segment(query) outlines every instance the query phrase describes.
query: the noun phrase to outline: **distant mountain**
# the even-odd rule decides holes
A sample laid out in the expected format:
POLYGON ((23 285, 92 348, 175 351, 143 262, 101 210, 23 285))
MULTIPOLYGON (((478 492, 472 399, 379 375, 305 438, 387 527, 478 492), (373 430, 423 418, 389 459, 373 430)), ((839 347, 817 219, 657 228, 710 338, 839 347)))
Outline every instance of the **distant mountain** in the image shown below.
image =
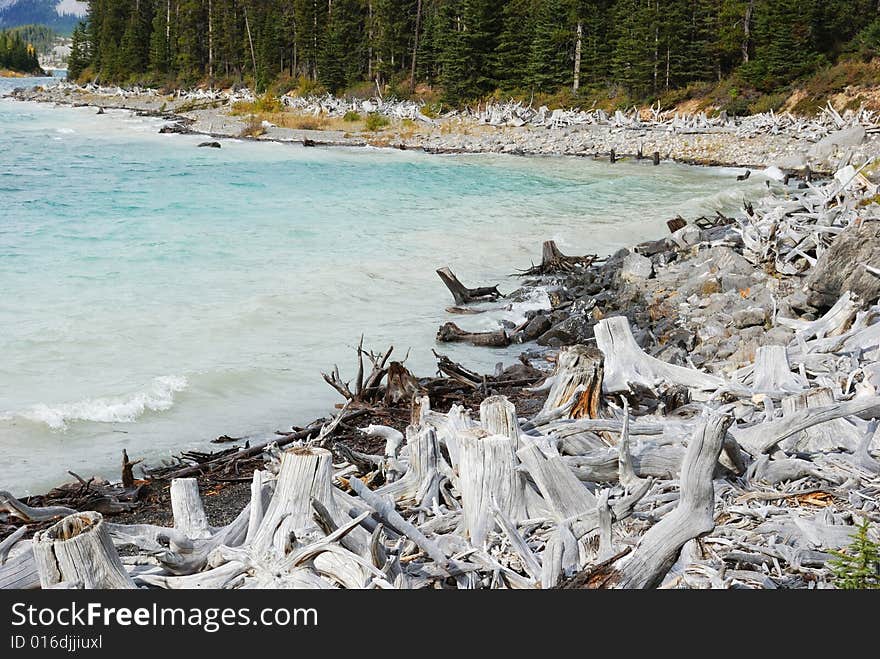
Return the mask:
POLYGON ((86 15, 87 4, 79 0, 0 0, 0 29, 24 25, 39 24, 48 26, 63 34, 70 34, 77 23, 86 15))

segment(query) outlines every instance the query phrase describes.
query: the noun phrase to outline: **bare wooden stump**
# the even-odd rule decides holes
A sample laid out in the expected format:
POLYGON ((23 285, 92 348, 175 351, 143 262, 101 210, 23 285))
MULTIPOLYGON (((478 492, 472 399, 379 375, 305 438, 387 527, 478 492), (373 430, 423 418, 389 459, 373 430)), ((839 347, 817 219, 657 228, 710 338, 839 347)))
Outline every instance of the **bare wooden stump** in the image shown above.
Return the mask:
POLYGON ((756 352, 754 367, 753 389, 758 392, 795 392, 803 389, 804 385, 800 380, 791 370, 786 348, 778 345, 760 346, 756 352))
POLYGON ((439 499, 440 471, 441 454, 436 432, 432 427, 419 427, 410 425, 407 429, 407 451, 409 458, 409 466, 403 477, 376 490, 376 494, 390 496, 399 502, 414 502, 418 505, 430 506, 439 499))
POLYGON ((210 537, 212 534, 198 489, 198 481, 194 478, 182 478, 172 480, 170 490, 171 504, 174 520, 174 527, 192 539, 210 537))
POLYGON ((580 344, 560 350, 557 360, 557 364, 549 394, 542 409, 542 414, 547 414, 570 405, 571 409, 567 414, 567 418, 597 418, 599 411, 604 373, 602 352, 580 344))
POLYGON ((516 450, 520 444, 520 428, 515 406, 505 395, 487 397, 480 405, 480 418, 482 427, 491 435, 498 435, 510 437, 516 450))
POLYGON ((287 553, 289 539, 292 534, 297 537, 315 532, 317 528, 313 520, 311 500, 315 499, 331 511, 336 510, 332 494, 332 453, 325 449, 299 445, 286 451, 283 456, 275 490, 259 527, 254 536, 253 546, 256 551, 269 551, 274 547, 276 553, 282 556, 287 553))
POLYGON ((459 435, 460 462, 459 466, 460 484, 464 521, 471 543, 476 547, 481 547, 495 524, 491 511, 493 505, 515 524, 522 517, 524 496, 522 480, 516 472, 513 440, 499 435, 488 435, 482 430, 476 429, 459 435))
POLYGON ((666 363, 645 353, 637 344, 631 332, 627 318, 621 316, 603 319, 595 326, 596 343, 605 356, 603 390, 607 393, 617 393, 632 392, 634 386, 655 392, 676 385, 684 386, 696 393, 712 392, 722 388, 737 390, 742 388, 721 378, 692 369, 666 363))
POLYGON ((63 583, 76 583, 87 589, 132 589, 136 586, 125 570, 104 523, 102 515, 96 512, 83 512, 70 515, 44 531, 37 533, 34 537, 33 550, 42 589, 63 583))
POLYGON ((456 304, 461 305, 476 302, 497 300, 503 297, 496 286, 488 287, 469 288, 463 285, 448 266, 436 271, 438 275, 454 297, 456 304))

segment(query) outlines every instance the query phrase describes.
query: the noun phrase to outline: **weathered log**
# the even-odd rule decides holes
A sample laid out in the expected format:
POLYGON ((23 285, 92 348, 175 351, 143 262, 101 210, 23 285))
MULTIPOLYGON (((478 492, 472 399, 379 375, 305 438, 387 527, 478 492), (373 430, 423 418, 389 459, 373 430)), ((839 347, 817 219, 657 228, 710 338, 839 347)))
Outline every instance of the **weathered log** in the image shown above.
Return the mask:
POLYGON ((53 506, 38 508, 28 506, 20 501, 7 491, 0 491, 0 509, 21 520, 27 522, 41 522, 55 520, 75 513, 78 511, 62 506, 53 506))
POLYGON ((756 457, 770 450, 783 440, 797 433, 822 423, 850 416, 854 416, 864 419, 880 418, 880 396, 871 396, 825 406, 804 409, 770 422, 756 424, 746 428, 731 428, 731 433, 743 449, 756 457))
POLYGON ((659 585, 677 558, 682 547, 689 541, 707 534, 714 529, 714 495, 713 474, 722 446, 724 436, 732 422, 732 417, 718 414, 711 414, 688 446, 681 472, 681 497, 675 510, 654 526, 643 536, 633 553, 613 570, 607 579, 606 585, 619 588, 653 588, 659 585))
POLYGON ((100 513, 94 512, 83 512, 70 515, 44 531, 35 534, 33 544, 34 554, 42 588, 46 588, 63 582, 80 583, 87 589, 123 589, 136 587, 123 566, 100 513))
POLYGON ((352 479, 351 485, 356 494, 390 527, 411 540, 430 557, 434 560, 441 569, 446 570, 448 563, 447 556, 437 544, 426 536, 415 526, 403 518, 395 509, 393 501, 389 498, 378 495, 372 491, 358 479, 352 479))
POLYGON ((572 518, 596 510, 596 498, 578 479, 562 458, 558 455, 550 457, 544 454, 538 446, 533 443, 527 443, 517 451, 517 455, 525 468, 536 484, 543 498, 559 519, 572 518))
POLYGON ((471 543, 476 547, 482 547, 489 533, 495 526, 491 513, 491 505, 495 505, 504 515, 515 523, 524 517, 524 484, 515 469, 514 441, 509 437, 490 435, 480 429, 459 434, 458 440, 459 452, 459 478, 465 527, 471 543))
POLYGON ((501 329, 490 332, 469 332, 462 329, 452 322, 446 322, 439 330, 437 336, 437 340, 441 342, 464 342, 481 347, 507 347, 511 344, 511 339, 505 330, 501 329))
POLYGON ((25 549, 16 549, 17 553, 0 565, 0 590, 32 590, 40 588, 41 584, 37 567, 30 541, 23 541, 25 549))
POLYGON ((13 548, 23 536, 27 533, 28 528, 26 525, 20 527, 0 543, 0 567, 4 564, 13 548))
POLYGON ((436 271, 438 275, 454 297, 456 304, 463 305, 476 302, 487 301, 494 301, 503 297, 499 291, 497 286, 472 288, 465 287, 447 266, 436 271))

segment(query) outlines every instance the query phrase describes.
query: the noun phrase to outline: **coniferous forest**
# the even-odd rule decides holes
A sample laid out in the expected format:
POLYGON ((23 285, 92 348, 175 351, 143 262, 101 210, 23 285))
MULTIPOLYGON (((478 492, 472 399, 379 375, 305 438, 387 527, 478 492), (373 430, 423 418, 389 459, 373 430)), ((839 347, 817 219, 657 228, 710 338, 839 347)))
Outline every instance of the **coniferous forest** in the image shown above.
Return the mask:
POLYGON ((6 69, 20 73, 35 74, 42 74, 36 49, 30 42, 25 40, 19 30, 0 31, 0 69, 6 69))
POLYGON ((575 99, 601 94, 642 101, 660 98, 674 90, 732 79, 736 85, 765 95, 832 64, 842 56, 872 58, 880 42, 880 0, 125 0, 91 0, 89 18, 75 30, 69 76, 103 82, 172 85, 248 83, 260 88, 323 90, 339 93, 356 88, 388 89, 403 96, 423 85, 437 92, 446 103, 459 104, 495 93, 519 95, 566 93, 575 99))

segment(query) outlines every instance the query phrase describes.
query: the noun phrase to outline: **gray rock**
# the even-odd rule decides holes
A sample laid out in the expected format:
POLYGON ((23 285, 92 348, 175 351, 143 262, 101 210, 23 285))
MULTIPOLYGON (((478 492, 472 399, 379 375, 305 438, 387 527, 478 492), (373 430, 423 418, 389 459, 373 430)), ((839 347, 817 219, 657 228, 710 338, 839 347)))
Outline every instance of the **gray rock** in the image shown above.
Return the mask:
POLYGON ((751 274, 754 270, 754 266, 744 257, 729 247, 723 246, 717 246, 712 248, 708 251, 708 255, 711 259, 713 265, 719 269, 722 273, 745 275, 751 274))
POLYGON ((551 323, 548 317, 542 314, 539 314, 532 318, 523 330, 514 334, 511 339, 515 343, 524 343, 536 339, 551 329, 551 323))
POLYGON ((653 266, 650 259, 639 254, 631 253, 624 258, 620 273, 621 278, 625 281, 633 282, 650 278, 653 271, 653 266))
POLYGON ((760 307, 750 307, 736 311, 732 315, 732 322, 735 327, 741 329, 757 326, 763 326, 767 318, 767 311, 760 307))
POLYGON ((725 292, 736 292, 748 290, 751 286, 752 279, 749 275, 732 273, 723 273, 721 276, 721 290, 725 292))
POLYGON ((594 337, 593 330, 593 324, 586 316, 571 316, 557 324, 540 336, 537 340, 537 344, 554 347, 583 343, 594 337))
POLYGON ((859 228, 849 228, 837 237, 829 249, 824 252, 810 272, 805 282, 807 304, 822 309, 832 306, 846 290, 856 295, 864 302, 873 304, 880 296, 880 276, 869 273, 862 264, 880 268, 880 221, 867 221, 859 228))
POLYGON ((669 240, 671 244, 681 249, 686 249, 701 242, 702 236, 702 232, 697 226, 689 224, 670 235, 669 240))

